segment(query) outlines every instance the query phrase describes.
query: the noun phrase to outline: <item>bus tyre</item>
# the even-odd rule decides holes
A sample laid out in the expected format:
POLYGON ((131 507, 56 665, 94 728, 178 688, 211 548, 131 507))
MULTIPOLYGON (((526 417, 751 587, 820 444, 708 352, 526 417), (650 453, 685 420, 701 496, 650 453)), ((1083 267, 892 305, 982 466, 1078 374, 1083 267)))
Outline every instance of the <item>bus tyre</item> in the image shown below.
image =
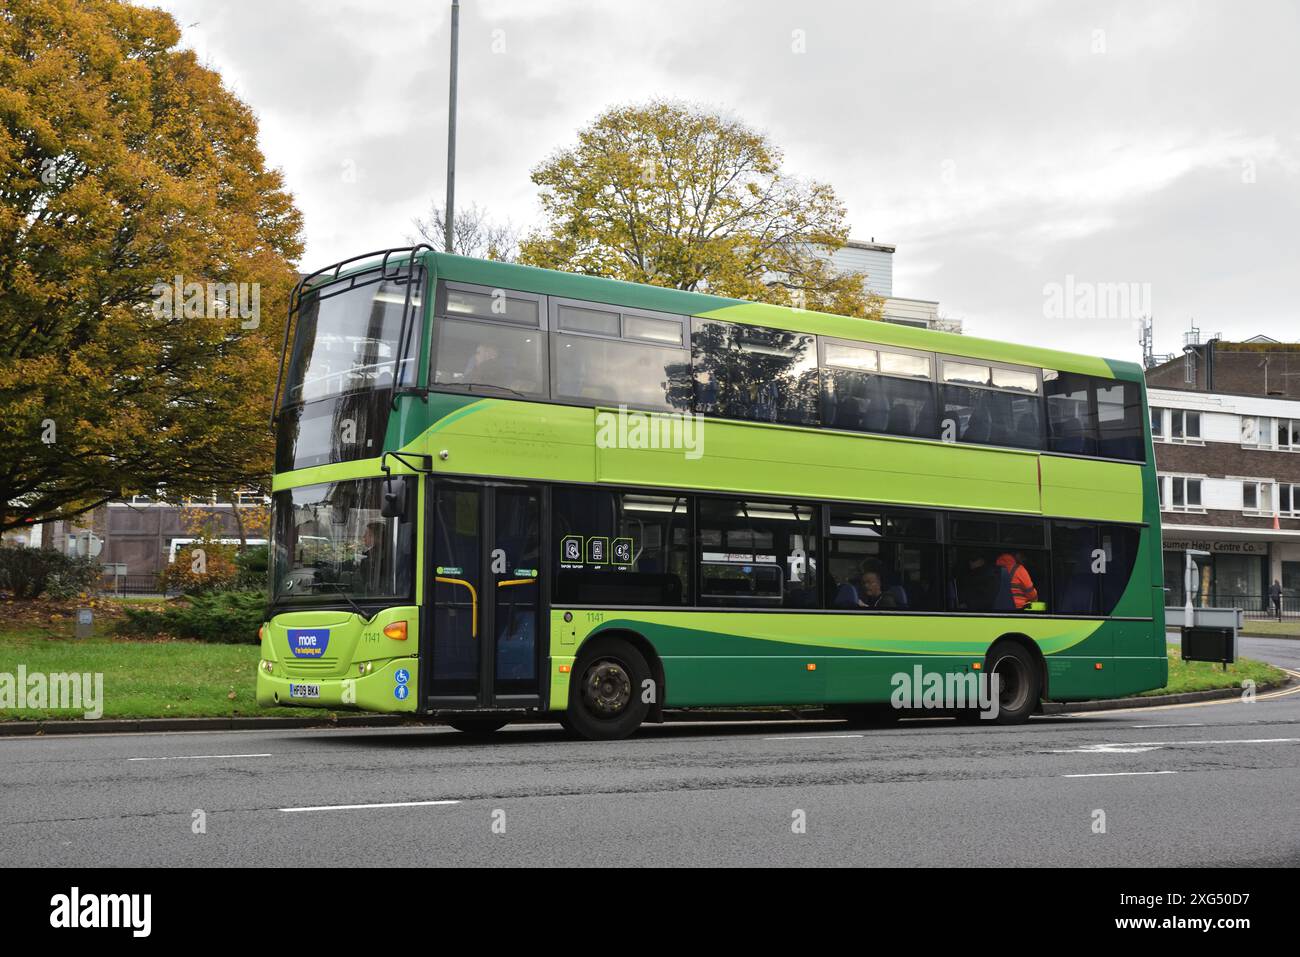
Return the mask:
POLYGON ((493 717, 466 717, 451 720, 447 723, 455 730, 472 735, 488 735, 500 729, 509 723, 508 719, 493 717))
POLYGON ((603 641, 581 656, 573 672, 575 680, 570 689, 566 728, 588 740, 614 740, 628 737, 642 724, 649 711, 649 704, 643 700, 642 690, 651 678, 650 669, 641 653, 625 640, 603 641))
POLYGON ((985 674, 997 676, 999 701, 996 722, 1005 725, 1025 723, 1038 706, 1042 687, 1042 676, 1037 662, 1032 654, 1020 644, 1012 642, 996 643, 985 658, 985 674))

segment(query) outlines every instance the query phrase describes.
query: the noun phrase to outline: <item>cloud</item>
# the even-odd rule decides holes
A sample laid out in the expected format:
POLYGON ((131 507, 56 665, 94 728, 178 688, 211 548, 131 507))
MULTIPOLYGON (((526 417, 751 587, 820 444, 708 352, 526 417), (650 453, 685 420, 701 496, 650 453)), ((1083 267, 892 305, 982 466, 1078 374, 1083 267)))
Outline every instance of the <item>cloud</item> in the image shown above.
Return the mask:
MULTIPOLYGON (((1069 275, 1095 282, 1151 282, 1159 350, 1173 350, 1192 316, 1207 330, 1295 338, 1296 191, 1300 154, 1300 8, 1283 0, 1142 3, 950 2, 791 3, 763 0, 627 2, 478 0, 462 4, 457 193, 522 226, 537 218, 530 170, 610 104, 666 95, 716 105, 765 130, 784 148, 790 171, 831 183, 847 205, 855 236, 896 243, 895 292, 941 302, 941 312, 966 318, 968 332, 1137 358, 1132 328, 1045 326, 1041 287, 1069 275)), ((201 0, 159 0, 183 25, 185 40, 258 112, 267 157, 283 169, 306 217, 309 267, 400 241, 445 185, 448 5, 391 5, 359 0, 287 0, 256 4, 201 0)))

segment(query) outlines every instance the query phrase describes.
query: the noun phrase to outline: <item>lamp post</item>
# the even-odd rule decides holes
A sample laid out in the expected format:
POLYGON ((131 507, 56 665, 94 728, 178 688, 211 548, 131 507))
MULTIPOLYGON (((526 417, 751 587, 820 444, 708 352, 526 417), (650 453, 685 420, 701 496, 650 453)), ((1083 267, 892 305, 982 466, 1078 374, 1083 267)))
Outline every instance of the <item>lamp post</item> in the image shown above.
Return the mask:
POLYGON ((456 129, 458 54, 459 0, 452 0, 451 17, 449 104, 447 187, 444 221, 445 225, 445 251, 449 253, 453 252, 456 129))

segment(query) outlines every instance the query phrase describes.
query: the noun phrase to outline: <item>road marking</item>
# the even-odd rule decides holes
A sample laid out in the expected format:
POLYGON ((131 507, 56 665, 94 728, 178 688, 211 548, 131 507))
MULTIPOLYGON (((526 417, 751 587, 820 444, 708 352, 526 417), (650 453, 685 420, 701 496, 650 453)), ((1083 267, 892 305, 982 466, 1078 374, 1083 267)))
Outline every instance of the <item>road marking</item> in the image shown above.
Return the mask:
POLYGON ((360 804, 280 808, 279 811, 288 813, 339 810, 347 810, 431 806, 452 805, 459 804, 460 800, 431 800, 429 801, 398 802, 367 804, 360 804))
POLYGON ((791 740, 833 739, 861 738, 865 736, 861 734, 840 734, 838 735, 793 735, 787 736, 765 737, 764 740, 772 741, 791 740))
POLYGON ((1158 771, 1109 772, 1101 773, 1067 774, 1061 776, 1067 778, 1084 778, 1118 776, 1134 776, 1175 774, 1179 772, 1169 770, 1162 770, 1158 771))
POLYGON ((1107 754, 1140 753, 1159 749, 1170 746, 1242 744, 1293 743, 1300 742, 1300 738, 1270 738, 1268 739, 1236 739, 1147 742, 1119 742, 1094 744, 1072 749, 1051 749, 1044 753, 1086 753, 1107 754))
POLYGON ((130 761, 154 761, 177 760, 216 759, 249 758, 258 758, 271 757, 271 753, 255 753, 253 754, 231 754, 209 755, 164 756, 154 757, 133 757, 126 759, 130 761))
POLYGON ((1175 728, 1182 727, 1205 727, 1205 723, 1168 723, 1166 724, 1156 724, 1138 725, 1130 726, 1131 729, 1175 728))

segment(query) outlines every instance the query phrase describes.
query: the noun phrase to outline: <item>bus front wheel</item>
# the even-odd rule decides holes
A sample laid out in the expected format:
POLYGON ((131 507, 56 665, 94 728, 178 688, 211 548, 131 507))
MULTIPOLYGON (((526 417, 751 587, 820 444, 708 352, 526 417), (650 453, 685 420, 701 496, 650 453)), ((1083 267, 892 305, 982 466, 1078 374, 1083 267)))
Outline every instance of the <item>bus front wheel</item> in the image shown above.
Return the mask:
POLYGON ((614 740, 628 737, 642 724, 649 711, 649 703, 645 700, 644 691, 651 679, 650 669, 643 655, 629 643, 619 638, 601 642, 583 655, 574 671, 577 680, 570 689, 565 725, 575 733, 590 740, 614 740))

